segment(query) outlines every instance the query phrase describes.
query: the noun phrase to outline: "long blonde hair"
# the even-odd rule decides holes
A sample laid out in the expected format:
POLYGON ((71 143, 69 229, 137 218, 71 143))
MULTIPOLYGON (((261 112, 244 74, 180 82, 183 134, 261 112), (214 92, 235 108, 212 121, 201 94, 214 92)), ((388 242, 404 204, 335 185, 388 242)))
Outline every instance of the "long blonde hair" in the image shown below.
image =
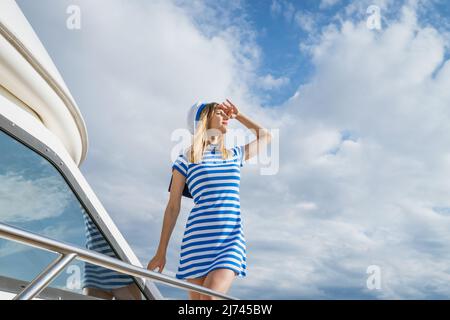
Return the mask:
MULTIPOLYGON (((195 130, 195 133, 192 140, 192 144, 188 150, 188 158, 191 163, 196 163, 200 162, 203 157, 203 154, 207 146, 207 138, 208 140, 207 130, 211 128, 209 128, 211 119, 214 114, 215 108, 219 103, 213 102, 207 104, 202 111, 200 115, 200 119, 195 130)), ((219 140, 218 146, 222 156, 222 160, 228 159, 229 155, 229 151, 225 148, 224 139, 224 134, 221 134, 219 140)))

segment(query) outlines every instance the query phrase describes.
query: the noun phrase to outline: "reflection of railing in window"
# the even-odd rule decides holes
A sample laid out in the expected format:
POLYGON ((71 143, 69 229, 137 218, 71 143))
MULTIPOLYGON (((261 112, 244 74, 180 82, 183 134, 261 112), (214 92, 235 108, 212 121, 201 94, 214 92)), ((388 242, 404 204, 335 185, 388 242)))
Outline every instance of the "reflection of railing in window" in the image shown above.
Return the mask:
POLYGON ((29 284, 24 290, 15 297, 15 299, 31 299, 37 296, 73 259, 77 259, 132 276, 149 279, 179 288, 188 289, 204 294, 224 299, 235 300, 233 297, 196 285, 148 270, 93 251, 80 248, 26 231, 1 223, 0 224, 0 238, 2 238, 49 251, 60 253, 61 255, 29 284))

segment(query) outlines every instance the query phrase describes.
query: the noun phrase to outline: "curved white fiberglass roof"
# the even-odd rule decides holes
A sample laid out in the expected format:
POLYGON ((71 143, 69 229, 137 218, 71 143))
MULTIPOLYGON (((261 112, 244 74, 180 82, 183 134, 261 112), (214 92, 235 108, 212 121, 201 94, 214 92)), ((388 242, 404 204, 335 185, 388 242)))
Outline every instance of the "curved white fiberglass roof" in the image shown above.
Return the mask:
POLYGON ((81 114, 75 102, 62 78, 49 55, 26 18, 14 0, 0 0, 0 86, 23 103, 16 105, 29 112, 33 112, 36 118, 61 141, 75 163, 79 166, 86 157, 88 146, 87 130, 81 114))

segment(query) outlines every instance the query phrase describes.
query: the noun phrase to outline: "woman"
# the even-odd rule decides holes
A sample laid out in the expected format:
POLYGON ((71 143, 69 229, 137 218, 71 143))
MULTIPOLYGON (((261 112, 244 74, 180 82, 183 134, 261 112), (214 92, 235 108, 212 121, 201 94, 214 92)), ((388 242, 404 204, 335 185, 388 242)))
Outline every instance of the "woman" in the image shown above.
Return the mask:
MULTIPOLYGON (((257 147, 262 143, 270 143, 271 134, 241 113, 236 106, 228 100, 223 103, 195 104, 188 113, 188 122, 193 138, 193 143, 186 153, 179 155, 172 166, 172 179, 169 199, 165 212, 160 241, 156 254, 148 264, 147 269, 152 270, 158 269, 161 273, 166 263, 166 249, 180 210, 181 199, 186 183, 195 204, 191 211, 187 221, 181 246, 179 268, 175 277, 225 294, 229 289, 234 277, 246 277, 246 248, 240 209, 239 187, 240 183, 240 169, 244 162, 257 154, 257 147), (255 133, 257 139, 248 144, 234 147, 230 150, 225 149, 224 141, 229 119, 236 119, 255 133)), ((189 299, 194 300, 209 300, 215 298, 189 290, 189 299)))

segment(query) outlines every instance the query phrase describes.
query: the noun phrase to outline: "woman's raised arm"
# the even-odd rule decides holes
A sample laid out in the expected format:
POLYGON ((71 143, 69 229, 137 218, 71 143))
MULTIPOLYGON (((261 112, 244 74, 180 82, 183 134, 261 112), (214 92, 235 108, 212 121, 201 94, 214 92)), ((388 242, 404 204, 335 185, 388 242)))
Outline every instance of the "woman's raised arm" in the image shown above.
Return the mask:
POLYGON ((245 161, 253 157, 258 154, 259 148, 263 147, 263 145, 267 145, 271 142, 272 134, 265 128, 261 126, 238 110, 238 109, 230 100, 226 99, 225 103, 221 104, 225 106, 224 110, 228 116, 237 120, 249 129, 255 134, 256 138, 255 140, 245 145, 245 161))

